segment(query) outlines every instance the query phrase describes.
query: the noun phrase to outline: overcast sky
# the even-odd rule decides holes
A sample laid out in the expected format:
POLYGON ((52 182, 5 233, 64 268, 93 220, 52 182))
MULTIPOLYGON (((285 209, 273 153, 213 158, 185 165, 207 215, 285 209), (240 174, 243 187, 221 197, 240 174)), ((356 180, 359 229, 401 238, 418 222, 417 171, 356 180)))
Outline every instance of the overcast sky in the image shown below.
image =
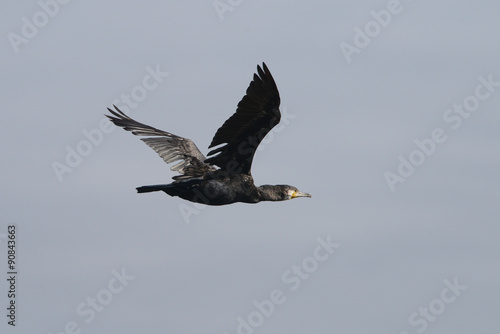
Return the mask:
POLYGON ((45 0, 3 3, 1 24, 1 108, 0 277, 11 278, 7 264, 9 226, 15 226, 16 250, 14 284, 0 280, 0 333, 137 333, 232 334, 301 333, 330 334, 498 333, 500 289, 499 200, 500 132, 500 46, 498 42, 500 3, 489 1, 284 1, 241 0, 148 2, 45 0), (282 124, 266 137, 251 167, 256 184, 291 184, 313 196, 280 203, 241 204, 219 207, 196 205, 162 193, 136 194, 137 186, 171 182, 175 173, 149 148, 136 137, 103 121, 106 108, 115 103, 137 120, 190 139, 205 153, 214 133, 235 110, 257 68, 265 60, 281 92, 282 124), (15 304, 15 327, 8 324, 9 305, 15 304), (8 297, 13 286, 16 297, 8 297))

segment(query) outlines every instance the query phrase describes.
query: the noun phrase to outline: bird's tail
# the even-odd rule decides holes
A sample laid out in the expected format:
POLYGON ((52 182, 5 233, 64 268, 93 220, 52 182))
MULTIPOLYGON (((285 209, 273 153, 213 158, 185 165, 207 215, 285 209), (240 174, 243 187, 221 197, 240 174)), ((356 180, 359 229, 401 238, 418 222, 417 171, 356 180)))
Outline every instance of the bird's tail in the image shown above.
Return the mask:
POLYGON ((145 193, 149 192, 162 191, 168 188, 169 186, 168 184, 164 184, 162 185, 155 185, 143 186, 136 188, 138 193, 145 193))

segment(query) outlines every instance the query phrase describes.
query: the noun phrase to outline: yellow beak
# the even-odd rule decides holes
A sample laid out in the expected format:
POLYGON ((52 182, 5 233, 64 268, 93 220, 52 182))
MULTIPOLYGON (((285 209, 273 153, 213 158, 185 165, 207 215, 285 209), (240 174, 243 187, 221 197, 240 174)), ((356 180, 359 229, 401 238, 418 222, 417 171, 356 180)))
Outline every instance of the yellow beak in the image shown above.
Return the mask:
POLYGON ((295 191, 294 193, 293 191, 291 198, 303 197, 307 197, 311 198, 312 196, 308 193, 301 192, 299 191, 295 191))

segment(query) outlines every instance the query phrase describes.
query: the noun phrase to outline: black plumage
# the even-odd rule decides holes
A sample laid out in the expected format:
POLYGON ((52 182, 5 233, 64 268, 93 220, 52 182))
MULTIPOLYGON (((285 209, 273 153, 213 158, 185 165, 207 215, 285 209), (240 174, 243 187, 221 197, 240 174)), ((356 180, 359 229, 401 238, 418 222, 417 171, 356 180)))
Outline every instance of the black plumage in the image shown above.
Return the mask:
POLYGON ((142 140, 160 155, 166 163, 179 162, 170 169, 181 174, 172 178, 176 181, 168 184, 137 187, 139 193, 158 191, 163 191, 171 196, 177 196, 186 200, 211 205, 222 205, 236 202, 255 203, 262 201, 279 201, 299 197, 312 197, 308 194, 300 192, 297 188, 286 185, 264 185, 256 188, 251 173, 251 164, 259 143, 272 128, 279 123, 281 116, 279 109, 280 99, 276 83, 264 62, 263 67, 257 66, 257 71, 243 98, 238 104, 236 112, 218 129, 209 147, 221 146, 209 152, 207 159, 192 141, 135 121, 114 106, 115 110, 108 109, 112 116, 106 115, 113 123, 138 136, 149 136, 142 140))

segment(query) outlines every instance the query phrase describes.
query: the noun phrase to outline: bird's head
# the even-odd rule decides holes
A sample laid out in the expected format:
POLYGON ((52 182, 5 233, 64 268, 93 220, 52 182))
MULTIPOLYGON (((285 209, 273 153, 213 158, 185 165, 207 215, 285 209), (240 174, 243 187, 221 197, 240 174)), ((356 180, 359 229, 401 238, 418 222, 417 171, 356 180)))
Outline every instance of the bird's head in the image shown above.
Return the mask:
POLYGON ((286 195, 286 199, 291 199, 301 197, 307 197, 311 198, 312 196, 308 193, 303 192, 299 191, 296 187, 286 185, 282 187, 285 187, 286 195))
POLYGON ((311 198, 312 196, 310 194, 299 191, 296 187, 291 186, 287 185, 264 185, 259 187, 258 187, 260 191, 262 200, 271 201, 278 201, 289 200, 294 198, 303 197, 307 197, 311 198))

